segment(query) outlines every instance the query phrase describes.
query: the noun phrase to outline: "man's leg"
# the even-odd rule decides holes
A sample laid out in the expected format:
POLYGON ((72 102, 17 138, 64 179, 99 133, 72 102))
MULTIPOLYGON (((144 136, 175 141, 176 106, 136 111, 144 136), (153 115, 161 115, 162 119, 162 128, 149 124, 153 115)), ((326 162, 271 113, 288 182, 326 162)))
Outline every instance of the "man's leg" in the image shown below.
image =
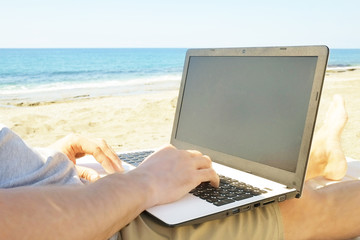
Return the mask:
POLYGON ((323 124, 314 136, 308 165, 306 178, 307 180, 318 176, 323 176, 328 179, 333 180, 340 180, 345 176, 347 169, 346 159, 342 150, 340 141, 342 132, 348 119, 347 113, 345 109, 345 104, 343 98, 339 95, 335 95, 330 105, 323 124))
POLYGON ((283 226, 281 222, 281 217, 279 208, 277 204, 271 204, 264 207, 258 208, 245 212, 224 218, 206 222, 199 224, 176 227, 172 228, 161 224, 146 214, 142 214, 128 225, 121 230, 118 240, 137 239, 178 240, 183 240, 222 239, 226 240, 239 239, 283 240, 283 226))
MULTIPOLYGON (((360 235, 360 209, 358 206, 360 202, 360 181, 350 181, 335 184, 316 190, 306 183, 304 188, 303 195, 300 199, 293 199, 279 204, 284 226, 285 239, 346 239, 360 235)), ((319 176, 323 176, 329 179, 337 180, 342 178, 346 173, 346 160, 340 144, 340 137, 347 120, 347 116, 344 105, 343 99, 339 96, 335 96, 322 127, 317 133, 314 139, 309 161, 307 179, 319 176)))
POLYGON ((317 190, 312 189, 310 186, 306 185, 304 189, 303 198, 290 200, 279 204, 284 226, 284 233, 285 239, 349 239, 360 235, 360 210, 359 206, 360 200, 360 181, 356 180, 334 184, 317 190))

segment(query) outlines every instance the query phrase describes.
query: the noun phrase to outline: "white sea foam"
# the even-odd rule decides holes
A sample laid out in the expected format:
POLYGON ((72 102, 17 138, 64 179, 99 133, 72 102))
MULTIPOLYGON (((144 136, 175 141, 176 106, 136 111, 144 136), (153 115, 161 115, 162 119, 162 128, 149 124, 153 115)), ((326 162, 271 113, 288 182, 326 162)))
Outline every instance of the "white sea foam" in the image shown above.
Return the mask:
POLYGON ((327 70, 341 70, 346 71, 359 70, 360 68, 360 66, 329 66, 328 65, 327 70))

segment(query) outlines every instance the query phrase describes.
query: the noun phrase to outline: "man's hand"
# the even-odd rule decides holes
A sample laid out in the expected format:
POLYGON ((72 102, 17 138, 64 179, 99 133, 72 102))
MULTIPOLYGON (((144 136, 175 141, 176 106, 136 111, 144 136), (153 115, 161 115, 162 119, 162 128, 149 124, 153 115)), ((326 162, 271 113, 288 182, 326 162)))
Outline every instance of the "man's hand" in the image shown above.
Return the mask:
MULTIPOLYGON (((48 147, 57 150, 66 154, 69 159, 76 165, 76 159, 85 155, 90 154, 94 156, 95 158, 103 167, 108 173, 118 172, 122 172, 123 170, 120 159, 118 157, 115 153, 108 145, 103 139, 93 139, 84 137, 80 135, 74 134, 70 134, 51 145, 48 147)), ((96 174, 88 169, 79 169, 78 167, 79 174, 84 176, 88 179, 85 175, 93 175, 96 174)))
POLYGON ((202 182, 210 181, 211 184, 215 187, 219 187, 219 178, 212 166, 211 160, 208 156, 204 155, 197 151, 189 150, 190 151, 179 150, 170 145, 161 149, 148 157, 134 172, 140 173, 142 177, 148 178, 149 182, 153 191, 152 199, 147 199, 149 202, 148 207, 175 201, 179 199, 202 182))

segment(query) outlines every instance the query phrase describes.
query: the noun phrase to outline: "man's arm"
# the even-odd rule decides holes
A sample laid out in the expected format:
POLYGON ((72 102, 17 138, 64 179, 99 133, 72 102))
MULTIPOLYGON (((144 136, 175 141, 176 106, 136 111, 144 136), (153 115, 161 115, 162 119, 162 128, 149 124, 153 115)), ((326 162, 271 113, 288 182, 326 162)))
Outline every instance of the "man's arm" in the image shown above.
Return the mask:
POLYGON ((147 208, 159 204, 175 201, 203 181, 210 181, 215 186, 219 185, 219 180, 211 166, 211 159, 195 151, 184 151, 178 150, 171 146, 167 146, 149 157, 145 162, 136 169, 126 174, 115 173, 86 186, 58 186, 36 187, 26 187, 4 190, 0 190, 0 239, 21 239, 25 238, 38 239, 106 239, 123 227, 147 208))
POLYGON ((0 190, 0 239, 105 239, 111 236, 115 232, 133 219, 145 209, 147 203, 142 200, 148 198, 151 194, 151 189, 145 179, 139 176, 135 173, 122 174, 115 174, 99 180, 92 184, 84 186, 58 186, 36 187, 23 187, 14 189, 0 190))

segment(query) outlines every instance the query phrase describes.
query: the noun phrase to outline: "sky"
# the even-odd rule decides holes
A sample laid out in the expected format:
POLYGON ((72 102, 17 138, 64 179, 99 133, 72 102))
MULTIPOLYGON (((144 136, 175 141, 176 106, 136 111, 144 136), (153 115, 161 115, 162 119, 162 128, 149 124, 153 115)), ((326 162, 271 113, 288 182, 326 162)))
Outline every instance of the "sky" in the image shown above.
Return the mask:
POLYGON ((274 46, 307 45, 326 45, 332 48, 360 48, 360 0, 303 0, 299 1, 285 0, 246 0, 180 0, 176 1, 168 0, 0 0, 0 48, 97 48, 158 47, 162 48, 227 47, 274 46))

